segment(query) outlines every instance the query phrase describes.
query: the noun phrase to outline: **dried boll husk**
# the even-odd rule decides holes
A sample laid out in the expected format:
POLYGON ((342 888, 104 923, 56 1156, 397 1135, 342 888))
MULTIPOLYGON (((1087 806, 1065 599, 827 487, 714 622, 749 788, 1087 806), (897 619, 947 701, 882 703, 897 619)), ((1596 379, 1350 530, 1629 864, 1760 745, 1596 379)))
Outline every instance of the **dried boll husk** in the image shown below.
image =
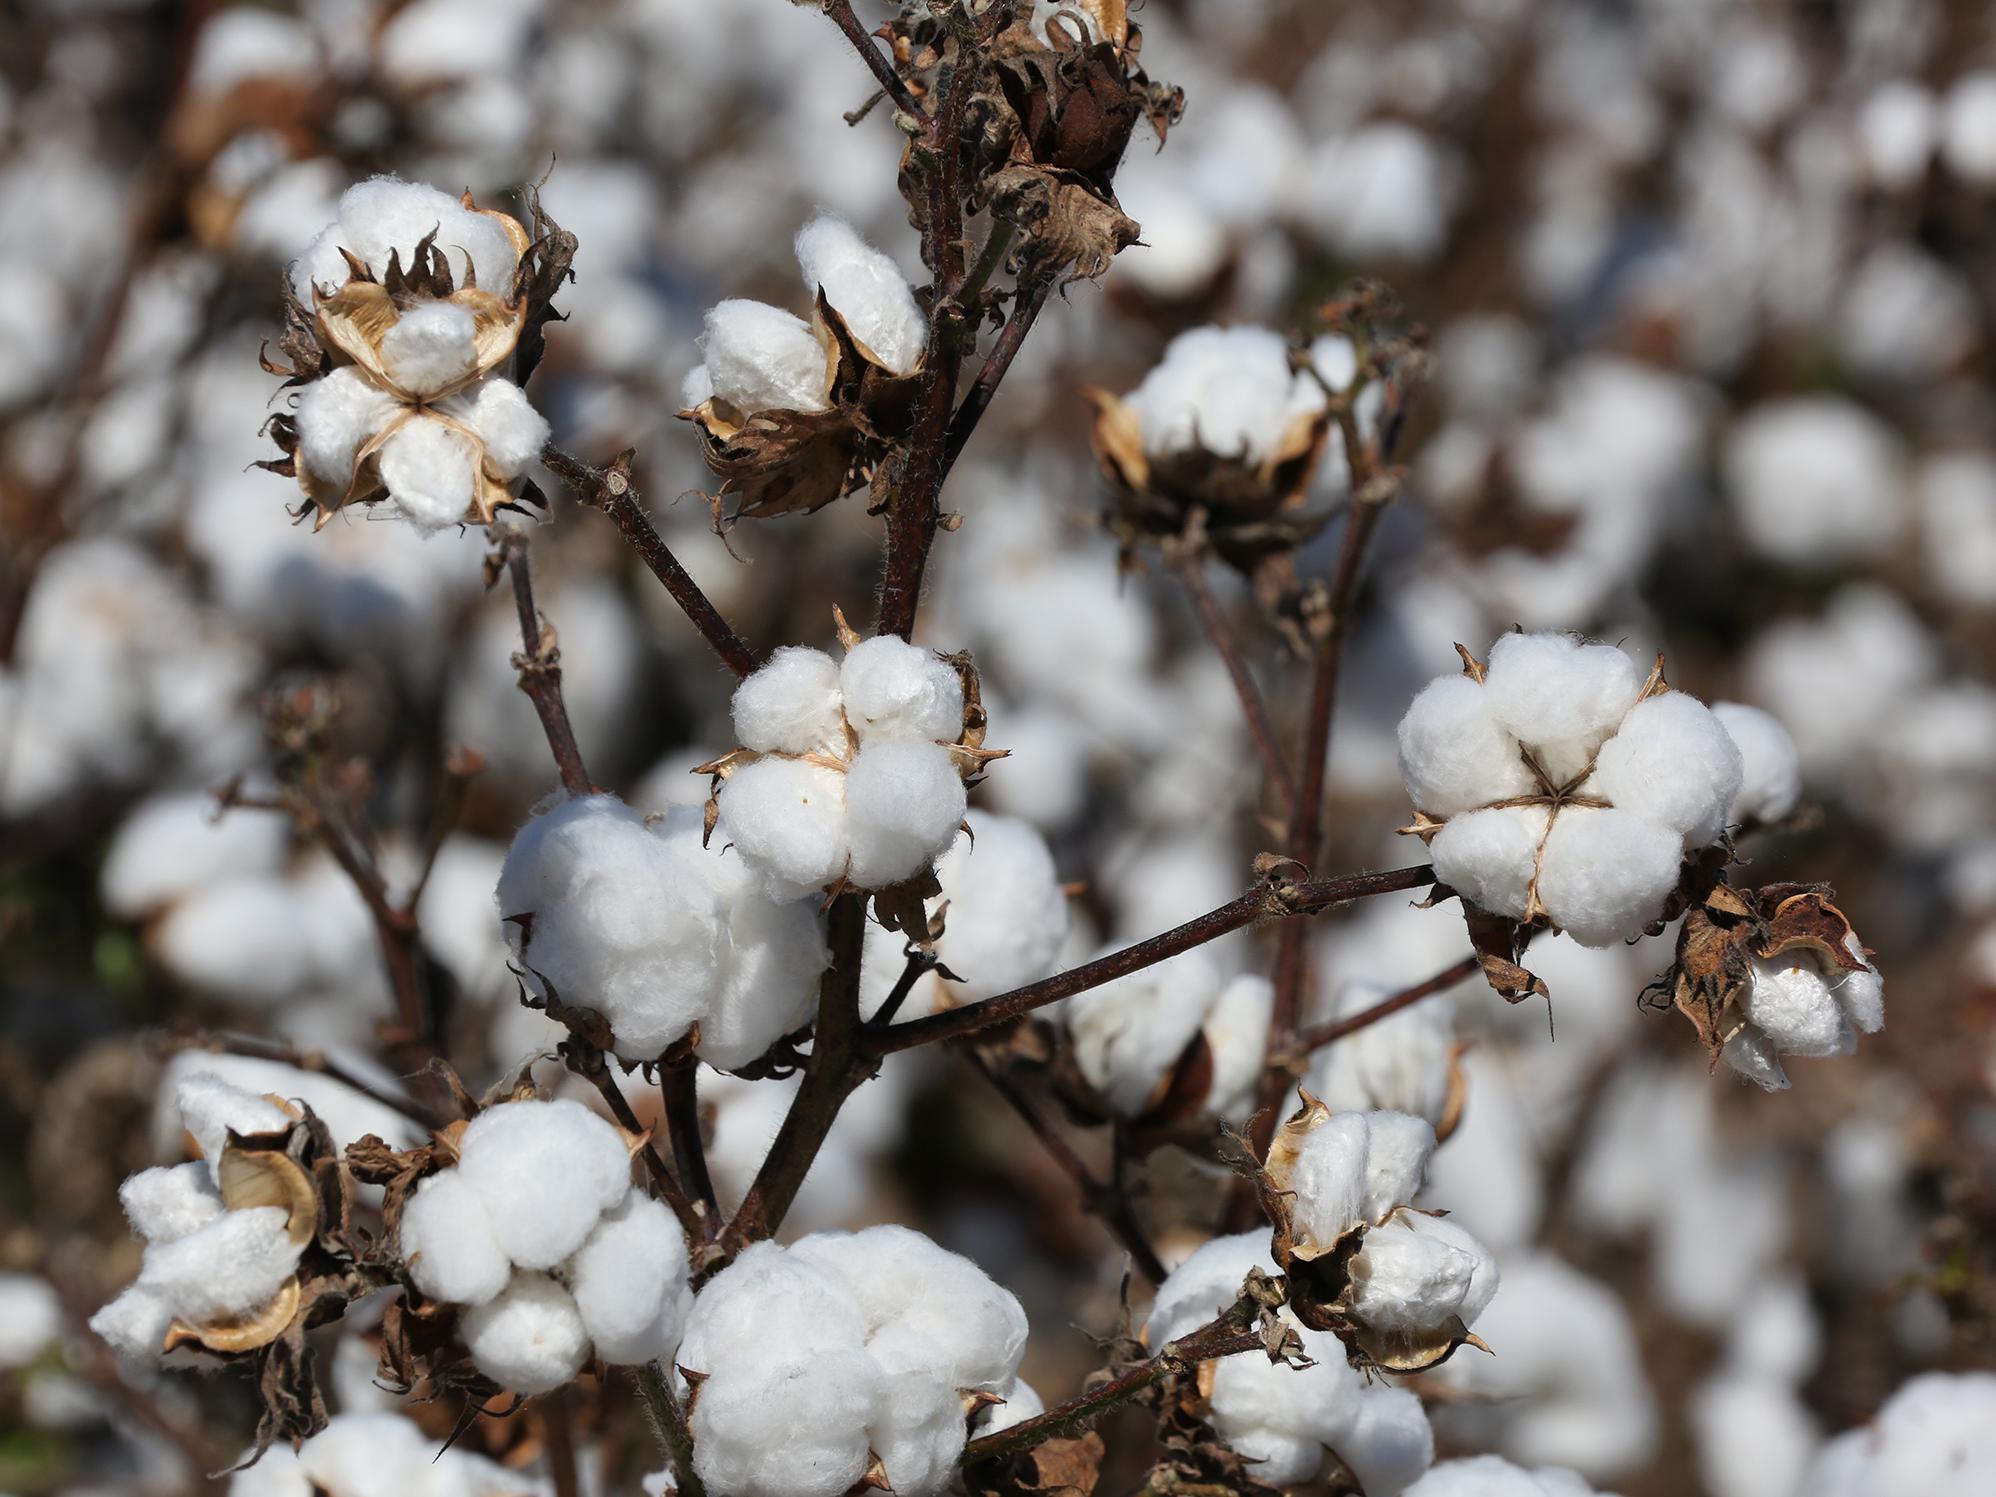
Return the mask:
POLYGON ((699 428, 704 462, 722 481, 721 496, 736 496, 735 518, 812 512, 869 484, 882 460, 910 434, 922 368, 898 376, 854 334, 821 290, 816 297, 811 326, 826 356, 825 410, 812 412, 782 409, 746 413, 715 397, 677 415, 699 428))

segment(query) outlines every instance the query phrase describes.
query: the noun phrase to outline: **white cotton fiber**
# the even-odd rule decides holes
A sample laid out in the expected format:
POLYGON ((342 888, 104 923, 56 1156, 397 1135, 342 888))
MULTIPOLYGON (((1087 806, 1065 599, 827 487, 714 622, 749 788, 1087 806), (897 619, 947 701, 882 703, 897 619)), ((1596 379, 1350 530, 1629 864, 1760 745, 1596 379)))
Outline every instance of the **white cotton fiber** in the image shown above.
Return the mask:
POLYGON ((820 289, 857 339, 889 370, 902 376, 913 372, 921 361, 927 338, 927 323, 905 278, 891 257, 867 244, 846 221, 831 215, 819 215, 798 233, 794 247, 807 290, 814 295, 820 289))
POLYGON ((517 385, 495 375, 488 375, 467 388, 439 402, 438 410, 469 428, 483 445, 484 464, 500 479, 509 482, 521 476, 540 455, 550 435, 550 425, 517 385))
MULTIPOLYGON (((1315 1054, 1303 1085, 1335 1111, 1392 1110, 1424 1118, 1431 1124, 1439 1119, 1448 1097, 1453 1030, 1452 1009, 1447 1002, 1424 1002, 1413 1005, 1346 1036, 1315 1054)), ((1345 1018, 1364 1011, 1389 995, 1385 987, 1369 983, 1349 983, 1340 990, 1329 1018, 1345 1018)))
POLYGON ((860 1481, 870 1461, 870 1427, 885 1413, 888 1381, 868 1355, 857 1349, 823 1352, 805 1358, 778 1342, 703 1383, 691 1417, 695 1470, 709 1491, 735 1497, 839 1497, 860 1481))
POLYGON ((1748 988, 1746 1010, 1748 1019, 1772 1041, 1778 1053, 1817 1057, 1851 1053, 1856 1038, 1814 960, 1799 952, 1772 960, 1754 960, 1748 988))
MULTIPOLYGON (((483 1199, 459 1169, 447 1169, 422 1181, 406 1205, 398 1228, 401 1253, 413 1283, 427 1297, 448 1303, 481 1304, 505 1290, 513 1271, 483 1199)), ((513 1209, 531 1209, 522 1201, 513 1209)))
POLYGON ((126 1179, 119 1189, 119 1201, 134 1232, 149 1243, 165 1243, 185 1237, 214 1221, 223 1213, 224 1205, 204 1163, 192 1162, 181 1165, 146 1169, 126 1179))
POLYGON ((1493 1258, 1466 1233, 1442 1219, 1404 1212, 1368 1232, 1351 1264, 1350 1302, 1355 1316, 1373 1330, 1386 1334, 1428 1334, 1444 1330, 1453 1316, 1471 1325, 1496 1290, 1497 1272, 1493 1258))
POLYGON ((88 1328, 128 1362, 139 1364, 150 1363, 160 1356, 175 1313, 166 1299, 141 1283, 134 1283, 95 1313, 88 1322, 88 1328))
POLYGON ((145 1255, 139 1282, 170 1304, 177 1316, 195 1322, 248 1314, 266 1305, 295 1271, 303 1246, 289 1240, 286 1211, 277 1206, 223 1212, 213 1221, 186 1236, 151 1246, 145 1255))
POLYGON ((1368 1135, 1360 1211, 1367 1220, 1377 1221, 1393 1208, 1412 1202, 1424 1184, 1429 1161, 1436 1147, 1434 1129, 1425 1119, 1399 1112, 1382 1110, 1367 1114, 1368 1135))
POLYGON ((619 1202, 630 1185, 629 1152, 615 1126, 573 1100, 507 1102, 490 1108, 471 1120, 460 1141, 458 1170, 484 1203, 501 1247, 514 1265, 527 1269, 552 1269, 580 1247, 601 1215, 619 1202))
POLYGON ((774 1242, 753 1243, 702 1288, 695 1298, 676 1359, 681 1368, 713 1378, 763 1349, 777 1349, 799 1355, 825 1355, 863 1348, 870 1328, 853 1291, 837 1274, 824 1272, 774 1242))
POLYGON ((471 510, 479 456, 466 436, 437 420, 419 417, 402 423, 385 441, 379 450, 379 471, 393 511, 423 533, 431 534, 464 522, 471 510))
POLYGON ((1754 550, 1774 561, 1794 566, 1832 566, 1864 558, 1891 543, 1901 522, 1899 450, 1890 428, 1864 408, 1840 397, 1813 396, 1776 400, 1757 405, 1734 425, 1720 464, 1743 535, 1754 550))
POLYGON ((1083 1076, 1120 1117, 1139 1116, 1200 1029, 1220 993, 1221 975, 1204 953, 1194 951, 1104 984, 1065 1001, 1061 1014, 1083 1076))
POLYGON ((1677 835, 1629 813, 1612 809, 1572 808, 1559 813, 1547 838, 1538 884, 1539 897, 1554 922, 1584 946, 1606 946, 1636 938, 1659 917, 1679 877, 1683 843, 1677 835))
POLYGON ((1250 1271, 1258 1268, 1272 1277, 1277 1271, 1270 1255, 1270 1233, 1264 1228, 1209 1240, 1171 1271, 1155 1297, 1143 1330, 1146 1342, 1154 1352, 1192 1332, 1232 1305, 1250 1271))
POLYGON ((923 873, 950 845, 966 811, 966 792, 951 752, 934 743, 913 739, 863 744, 846 775, 845 804, 851 881, 860 888, 881 889, 923 873))
POLYGON ((287 1131, 296 1119, 269 1099, 243 1090, 213 1075, 203 1072, 182 1076, 175 1089, 175 1102, 184 1126, 200 1150, 211 1180, 219 1185, 220 1158, 231 1132, 242 1136, 287 1131))
POLYGON ((1497 1456, 1485 1455, 1438 1464, 1405 1490, 1401 1497, 1593 1497, 1593 1489, 1574 1473, 1553 1468, 1529 1471, 1497 1456))
POLYGON ((1141 421, 1145 450, 1155 457, 1168 457, 1199 449, 1257 467, 1274 455, 1294 418, 1322 409, 1326 397, 1311 376, 1291 373, 1287 341, 1269 329, 1250 327, 1203 327, 1180 334, 1167 346, 1163 358, 1125 400, 1141 421))
POLYGON ((1213 1069, 1204 1111, 1233 1122, 1242 1121, 1253 1110, 1266 1059, 1275 996, 1272 982, 1255 974, 1240 974, 1225 984, 1201 1028, 1213 1069))
POLYGON ((870 637, 851 648, 839 669, 839 688, 842 694, 845 716, 867 745, 898 739, 956 742, 963 730, 963 697, 961 680, 955 669, 930 652, 891 635, 870 637))
POLYGON ((460 1332, 478 1370, 508 1390, 527 1396, 552 1391, 576 1377, 589 1353, 589 1338, 581 1317, 566 1288, 540 1273, 519 1273, 500 1296, 467 1310, 460 1319, 460 1332))
MULTIPOLYGON (((1548 825, 1548 812, 1544 806, 1490 807, 1451 818, 1429 843, 1429 854, 1438 879, 1483 910, 1515 919, 1523 918, 1526 910, 1540 844, 1548 825)), ((1575 813, 1565 810, 1558 819, 1563 822, 1575 813)))
POLYGON ((1292 1157, 1290 1166, 1278 1184, 1291 1195, 1292 1229, 1297 1237, 1320 1249, 1327 1247, 1370 1219, 1366 1210, 1368 1154, 1371 1130, 1366 1115, 1347 1113, 1331 1116, 1304 1134, 1292 1157))
POLYGON ((997 1433, 1037 1416, 1045 1411, 1044 1401, 1031 1385, 1016 1376, 996 1391, 1003 1402, 986 1406, 974 1426, 975 1436, 997 1433))
POLYGON ((1598 754, 1596 780, 1601 793, 1621 809, 1681 835, 1686 848, 1707 846, 1718 838, 1743 781, 1742 755, 1718 718, 1701 701, 1675 691, 1653 696, 1634 707, 1598 754))
POLYGON ((360 449, 403 410, 392 394, 378 386, 352 366, 343 366, 303 386, 297 393, 294 411, 298 441, 296 460, 302 470, 318 482, 342 490, 351 478, 360 449))
POLYGON ((381 368, 402 392, 416 399, 426 399, 471 377, 477 366, 477 324, 470 310, 451 302, 424 302, 405 309, 380 339, 381 368))
POLYGON ((392 251, 407 270, 419 240, 436 230, 436 246, 446 252, 457 284, 466 284, 465 266, 468 259, 480 288, 509 296, 518 256, 509 237, 494 219, 464 208, 458 199, 431 187, 380 176, 352 185, 340 198, 337 221, 323 230, 290 269, 294 291, 310 307, 315 283, 331 292, 347 282, 350 271, 339 251, 344 248, 370 267, 378 281, 386 276, 392 251))
POLYGON ((1354 1400, 1346 1425, 1330 1443, 1355 1476, 1367 1497, 1376 1493, 1386 1497, 1400 1493, 1430 1467, 1434 1453, 1434 1432, 1420 1397, 1409 1389, 1375 1384, 1362 1389, 1354 1400))
POLYGON ((1556 788, 1580 773, 1595 750, 1635 704, 1643 682, 1634 661, 1614 646, 1582 644, 1572 636, 1552 633, 1512 634, 1501 636, 1491 647, 1484 687, 1490 710, 1498 722, 1531 751, 1556 788))
POLYGON ((1784 820, 1795 808, 1801 796, 1801 771, 1797 745, 1777 718, 1760 708, 1740 703, 1717 702, 1710 708, 1738 749, 1742 764, 1741 784, 1726 819, 1735 825, 1747 822, 1774 823, 1784 820))
POLYGON ((772 892, 796 896, 828 886, 845 872, 850 855, 847 838, 846 777, 831 769, 794 760, 767 757, 737 769, 724 784, 718 798, 720 821, 715 840, 725 840, 769 879, 772 892))
POLYGON ((1401 774, 1414 806, 1434 817, 1449 817, 1496 801, 1535 793, 1538 784, 1523 760, 1517 741, 1495 719, 1484 687, 1464 675, 1438 676, 1415 697, 1398 727, 1401 774))
POLYGON ((1027 821, 972 809, 964 817, 967 826, 936 865, 941 897, 948 905, 944 933, 937 945, 937 955, 962 981, 960 996, 969 999, 987 997, 1040 979, 1054 971, 1069 927, 1069 903, 1044 836, 1027 821))
POLYGON ((966 1423, 961 1396, 946 1377, 946 1362, 936 1344, 920 1331, 897 1325, 873 1337, 866 1353, 885 1378, 886 1394, 880 1413, 869 1427, 872 1450, 880 1458, 894 1492, 916 1497, 928 1497, 948 1486, 966 1442, 966 1423))
POLYGON ((671 1212, 662 1204, 633 1189, 620 1205, 605 1215, 567 1267, 567 1283, 598 1356, 610 1364, 636 1364, 670 1356, 678 1343, 692 1299, 684 1237, 671 1212))
POLYGON ((808 325, 787 311, 752 300, 729 299, 716 304, 707 314, 701 345, 715 398, 745 415, 771 410, 822 411, 828 408, 829 369, 826 352, 808 325))
POLYGON ((283 817, 259 811, 221 809, 213 794, 200 791, 157 795, 140 804, 120 825, 99 872, 99 890, 108 910, 122 918, 138 918, 226 874, 275 870, 282 858, 290 834, 283 817))
POLYGON ((848 749, 841 702, 841 666, 825 653, 808 647, 782 646, 769 659, 736 688, 731 707, 734 730, 741 745, 758 753, 819 753, 844 755, 848 749))

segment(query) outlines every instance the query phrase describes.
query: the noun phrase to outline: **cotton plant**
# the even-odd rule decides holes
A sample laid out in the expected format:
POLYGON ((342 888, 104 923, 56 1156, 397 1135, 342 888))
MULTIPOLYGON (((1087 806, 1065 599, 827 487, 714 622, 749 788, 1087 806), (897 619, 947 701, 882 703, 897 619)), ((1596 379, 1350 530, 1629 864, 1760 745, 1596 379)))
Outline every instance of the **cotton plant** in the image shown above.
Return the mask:
POLYGON ((707 1283, 696 1296, 675 1358, 689 1407, 693 1474, 720 1497, 837 1497, 864 1480, 913 1497, 930 1497, 950 1484, 965 1445, 969 1417, 1019 1391, 1016 1375, 1027 1334, 1026 1317, 1017 1300, 972 1263, 904 1227, 882 1226, 855 1233, 813 1233, 790 1246, 756 1243, 707 1283))
POLYGON ((232 1473, 227 1489, 228 1497, 365 1497, 380 1490, 419 1491, 438 1497, 546 1497, 547 1484, 467 1450, 432 1439, 415 1423, 398 1413, 341 1412, 294 1450, 284 1444, 263 1452, 256 1461, 232 1473))
POLYGON ((296 395, 294 411, 272 424, 287 455, 274 466, 294 478, 319 524, 349 505, 377 504, 424 532, 491 521, 509 505, 549 436, 549 426, 521 390, 498 371, 516 352, 527 325, 537 252, 532 236, 515 218, 418 184, 377 177, 346 190, 336 219, 308 247, 289 273, 294 323, 284 342, 296 395))
POLYGON ((571 1381, 592 1356, 612 1365, 642 1364, 669 1355, 679 1340, 691 1300, 685 1239, 668 1208, 631 1185, 631 1144, 611 1123, 574 1101, 522 1099, 497 1104, 472 1118, 450 1146, 455 1162, 423 1178, 400 1210, 399 1252, 410 1283, 435 1305, 456 1307, 462 1341, 475 1370, 502 1388, 528 1395, 548 1392, 571 1381))
POLYGON ((827 955, 818 911, 809 900, 772 897, 740 851, 706 845, 701 813, 685 806, 649 819, 611 795, 566 798, 533 818, 514 838, 494 891, 498 914, 524 982, 553 1010, 588 1009, 608 1024, 614 1052, 628 1061, 652 1061, 683 1042, 702 1059, 723 1070, 747 1065, 808 1020, 827 955))

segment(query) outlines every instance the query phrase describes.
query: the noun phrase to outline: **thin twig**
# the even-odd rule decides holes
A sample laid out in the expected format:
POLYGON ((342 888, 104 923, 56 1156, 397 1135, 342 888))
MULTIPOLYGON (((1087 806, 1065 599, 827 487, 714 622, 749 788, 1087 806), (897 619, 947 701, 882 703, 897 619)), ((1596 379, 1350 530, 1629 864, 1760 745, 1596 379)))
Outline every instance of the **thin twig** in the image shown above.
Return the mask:
POLYGON ((1296 1036, 1295 1049, 1299 1054, 1307 1054, 1371 1026, 1431 996, 1438 994, 1475 975, 1479 970, 1479 959, 1472 954, 1422 982, 1400 990, 1355 1013, 1302 1029, 1296 1036))
POLYGON ((862 1043, 867 1054, 879 1056, 982 1030, 1166 960, 1266 917, 1312 915, 1353 900, 1423 887, 1433 882, 1432 867, 1423 864, 1412 868, 1354 875, 1287 886, 1259 885, 1231 902, 1168 931, 1059 974, 991 998, 867 1034, 862 1043))
POLYGON ((646 1138, 638 1153, 661 1198, 672 1211, 693 1244, 704 1242, 710 1234, 710 1228, 654 1145, 611 1073, 605 1058, 591 1047, 584 1048, 578 1039, 562 1046, 571 1068, 595 1085, 613 1116, 629 1136, 646 1138))
POLYGON ((720 1217, 716 1195, 704 1150, 697 1089, 697 1063, 689 1061, 682 1064, 664 1064, 660 1069, 660 1085, 663 1110, 678 1176, 689 1196, 699 1205, 711 1226, 718 1227, 720 1217))
POLYGON ((868 1029, 882 1029, 892 1024, 922 977, 936 970, 940 963, 932 953, 910 942, 903 971, 886 999, 866 1022, 868 1029))
POLYGON ((635 1368, 635 1379, 647 1413, 647 1421, 673 1468, 678 1497, 705 1497, 705 1488, 694 1467, 691 1437, 684 1412, 673 1391, 672 1374, 656 1361, 635 1368))
POLYGON ((1176 561, 1174 569, 1185 589, 1206 634, 1226 668, 1237 695, 1268 784, 1276 792, 1283 810, 1292 815, 1299 799, 1295 776, 1281 748, 1276 728, 1264 696, 1245 660, 1238 640, 1210 587, 1204 552, 1191 552, 1176 561))
POLYGON ((1045 1116, 1010 1071, 994 1064, 973 1045, 964 1045, 960 1052, 989 1082, 1035 1136, 1049 1156, 1078 1187, 1085 1206, 1102 1221, 1130 1257, 1136 1270, 1152 1285, 1161 1284, 1167 1273, 1145 1234, 1120 1181, 1105 1184, 1097 1180, 1085 1162, 1045 1116))
POLYGON ((535 604, 526 546, 520 539, 508 540, 504 553, 511 580, 525 650, 514 658, 520 687, 534 705, 565 788, 573 795, 589 795, 595 789, 583 762, 562 695, 559 653, 553 632, 545 626, 535 604))
POLYGON ((573 1424, 573 1387, 562 1387, 541 1401, 540 1407, 546 1436, 546 1443, 555 1497, 580 1497, 581 1489, 577 1466, 573 1424))
POLYGON ((642 560, 727 668, 741 679, 757 668, 755 655, 668 548, 642 508, 641 496, 631 477, 632 451, 623 452, 608 466, 599 470, 549 443, 542 452, 542 462, 568 485, 579 500, 605 512, 642 560))
POLYGON ((825 0, 825 11, 839 27, 874 75, 881 87, 900 111, 918 120, 923 117, 920 106, 887 57, 883 55, 854 12, 850 0, 825 0))
POLYGON ((991 403, 1052 288, 1050 281, 1018 288, 1013 308, 977 376, 951 419, 944 450, 943 477, 951 471, 991 403))

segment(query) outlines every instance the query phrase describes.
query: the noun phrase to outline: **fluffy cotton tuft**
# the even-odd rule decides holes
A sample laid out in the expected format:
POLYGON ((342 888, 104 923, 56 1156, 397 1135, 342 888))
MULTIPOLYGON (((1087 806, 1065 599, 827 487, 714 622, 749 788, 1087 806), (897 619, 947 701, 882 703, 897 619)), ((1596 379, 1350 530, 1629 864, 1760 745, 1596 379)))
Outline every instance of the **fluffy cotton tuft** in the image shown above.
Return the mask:
POLYGON ((1119 1116, 1137 1117, 1155 1100, 1157 1092, 1201 1029, 1219 996, 1222 984, 1218 970, 1204 953, 1195 950, 1071 997, 1062 1007, 1062 1018, 1081 1074, 1119 1116))
POLYGON ((1814 1497, 1922 1497, 1928 1493, 1968 1494, 1996 1489, 1996 1374, 1928 1372, 1908 1380, 1890 1398, 1872 1421, 1837 1437, 1823 1447, 1798 1490, 1814 1497))
POLYGON ((629 1151, 615 1126, 572 1099, 551 1101, 523 1100, 493 1106, 472 1119, 460 1139, 458 1172, 483 1203, 500 1246, 511 1263, 522 1269, 552 1269, 582 1246, 601 1215, 621 1201, 630 1185, 629 1151))
POLYGON ((372 1497, 383 1492, 423 1493, 425 1497, 541 1497, 539 1482, 433 1437, 399 1413, 381 1412, 336 1414, 319 1433, 305 1440, 295 1452, 282 1442, 263 1452, 253 1465, 239 1465, 230 1478, 228 1497, 372 1497))
POLYGON ((1558 1467, 1522 1468, 1498 1456, 1485 1455, 1439 1464, 1403 1491, 1402 1497, 1595 1497, 1594 1490, 1579 1474, 1558 1467))
POLYGON ((500 1243, 483 1197, 460 1170, 450 1169, 423 1180, 407 1203, 399 1225, 401 1253, 414 1283, 426 1296, 440 1301, 480 1305, 504 1291, 512 1275, 512 1265, 500 1243))
POLYGON ((735 770, 717 797, 721 824, 717 835, 769 880, 772 894, 794 897, 823 888, 844 874, 850 859, 845 801, 845 775, 833 768, 792 759, 764 758, 735 770))
MULTIPOLYGON (((1423 1119, 1398 1112, 1380 1111, 1369 1113, 1319 1113, 1304 1120, 1293 1144, 1271 1159, 1270 1170, 1279 1188, 1291 1194, 1292 1228, 1298 1241, 1325 1250, 1353 1231, 1382 1220, 1417 1196, 1435 1147, 1434 1129, 1423 1119)), ((1289 1128, 1277 1138, 1287 1143, 1289 1128)))
POLYGON ((1753 961, 1749 974, 1745 1005, 1746 1026, 1729 1040, 1721 1053, 1732 1067, 1767 1090, 1784 1090, 1789 1083, 1778 1056, 1825 1057, 1852 1053, 1858 1032, 1876 1033, 1884 1024, 1882 980, 1854 934, 1846 937, 1847 951, 1863 967, 1853 972, 1834 966, 1807 948, 1753 961))
POLYGON ((362 261, 379 281, 387 275, 392 254, 407 268, 413 263, 417 243, 434 231, 436 244, 451 261, 456 279, 463 284, 467 262, 482 289, 509 295, 518 257, 511 239, 493 217, 464 207, 457 198, 431 187, 380 176, 353 185, 340 197, 337 221, 322 231, 291 268, 292 288, 307 306, 312 305, 315 285, 332 291, 347 282, 351 271, 340 252, 343 248, 362 261))
POLYGON ((530 1395, 553 1391, 574 1378, 589 1355, 589 1337, 581 1315, 567 1289, 544 1273, 516 1273, 505 1291, 494 1299, 468 1309, 460 1319, 460 1331, 479 1371, 513 1392, 530 1395))
POLYGON ((1414 698, 1398 727, 1401 772, 1412 802, 1418 809, 1438 818, 1452 817, 1495 800, 1531 794, 1537 783, 1522 758, 1517 740, 1497 722, 1487 690, 1464 675, 1437 677, 1414 698))
POLYGON ((566 1278, 579 1313, 599 1356, 612 1364, 638 1364, 667 1356, 677 1347, 692 1298, 685 1242, 677 1222, 664 1205, 632 1190, 620 1205, 606 1213, 567 1267, 566 1278))
POLYGON ((1514 919, 1525 918, 1538 868, 1538 851, 1546 835, 1551 813, 1543 806, 1493 806, 1451 818, 1429 844, 1437 878, 1482 909, 1514 919))
POLYGON ((827 354, 809 325, 790 313, 764 303, 731 298, 718 303, 707 313, 701 345, 712 395, 744 415, 779 409, 812 412, 826 411, 830 374, 827 354))
POLYGON ((963 728, 963 690, 957 671, 930 652, 890 635, 864 639, 849 651, 837 674, 845 714, 852 726, 869 744, 905 738, 954 743, 963 728))
POLYGON ((1757 553, 1790 566, 1832 566, 1863 559, 1891 544, 1901 517, 1899 451, 1889 428, 1857 404, 1832 396, 1777 400, 1757 406, 1734 426, 1721 465, 1744 537, 1757 553))
POLYGON ((891 372, 902 375, 912 374, 921 361, 927 338, 927 323, 909 285, 892 258, 866 243, 845 219, 821 214, 802 229, 796 237, 795 251, 807 290, 814 294, 820 289, 857 339, 891 372))
MULTIPOLYGON (((1315 1054, 1303 1086, 1335 1111, 1369 1112, 1380 1108, 1411 1114, 1434 1124, 1439 1120, 1448 1100, 1454 1033, 1450 1007, 1445 1003, 1420 1003, 1404 1009, 1348 1035, 1315 1054)), ((1345 1018, 1367 1009, 1389 995, 1386 987, 1360 982, 1344 986, 1329 1018, 1345 1018)))
POLYGON ((845 747, 841 668, 823 651, 799 646, 784 646, 741 683, 734 693, 731 709, 735 733, 742 746, 758 753, 844 753, 845 747))
POLYGON ((1800 800, 1802 785, 1799 752, 1793 739, 1775 716, 1755 706, 1721 701, 1710 708, 1738 749, 1742 764, 1741 784, 1726 819, 1735 824, 1780 822, 1791 814, 1800 800))
POLYGON ((1547 836, 1538 884, 1539 897, 1553 923, 1584 945, 1605 946, 1633 938, 1661 916, 1669 894, 1678 881, 1682 844, 1677 834, 1620 810, 1575 809, 1560 813, 1547 836))
POLYGON ((1492 716, 1532 754, 1556 788, 1576 777, 1637 701, 1643 678, 1628 655, 1613 646, 1584 644, 1568 634, 1513 634, 1502 635, 1491 647, 1484 687, 1492 716))
POLYGON ((1718 718, 1700 701, 1675 691, 1648 698, 1629 711, 1597 757, 1597 783, 1600 791, 1619 808, 1653 824, 1678 831, 1689 849, 1708 845, 1718 837, 1743 781, 1742 755, 1718 718))
POLYGON ((1367 1233, 1351 1264, 1350 1302, 1354 1316, 1378 1333, 1423 1337, 1446 1331, 1453 1319, 1472 1326, 1497 1290, 1498 1274, 1494 1258, 1469 1233, 1445 1219, 1405 1211, 1367 1233))
POLYGON ((427 398, 469 378, 475 372, 477 324, 471 312, 452 302, 421 303, 404 311, 382 337, 380 348, 383 369, 403 392, 417 398, 427 398))
POLYGON ((861 888, 882 888, 910 878, 927 869, 952 841, 966 811, 966 792, 951 752, 937 744, 914 740, 864 744, 845 777, 845 802, 851 879, 861 888))
POLYGON ((1180 334, 1167 346, 1163 357, 1125 401, 1141 422, 1145 451, 1161 459, 1200 450, 1257 467, 1274 456, 1294 421, 1321 412, 1327 397, 1313 376, 1291 371, 1287 341, 1271 330, 1252 327, 1203 327, 1180 334))

